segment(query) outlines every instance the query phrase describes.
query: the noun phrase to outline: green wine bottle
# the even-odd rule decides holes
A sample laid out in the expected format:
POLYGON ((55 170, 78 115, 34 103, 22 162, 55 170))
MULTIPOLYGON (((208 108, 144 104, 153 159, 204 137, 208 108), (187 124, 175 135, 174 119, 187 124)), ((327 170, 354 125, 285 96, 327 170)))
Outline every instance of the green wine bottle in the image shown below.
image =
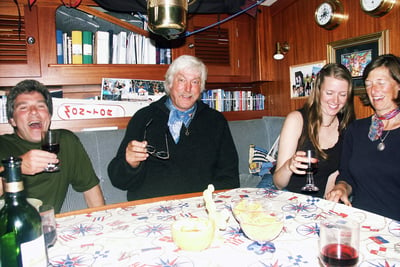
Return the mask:
POLYGON ((47 267, 48 261, 43 232, 42 231, 41 218, 37 210, 27 202, 21 175, 21 159, 12 157, 2 161, 4 168, 4 175, 5 180, 4 187, 5 195, 4 197, 5 203, 4 207, 0 210, 0 259, 1 257, 0 266, 5 267, 47 267))

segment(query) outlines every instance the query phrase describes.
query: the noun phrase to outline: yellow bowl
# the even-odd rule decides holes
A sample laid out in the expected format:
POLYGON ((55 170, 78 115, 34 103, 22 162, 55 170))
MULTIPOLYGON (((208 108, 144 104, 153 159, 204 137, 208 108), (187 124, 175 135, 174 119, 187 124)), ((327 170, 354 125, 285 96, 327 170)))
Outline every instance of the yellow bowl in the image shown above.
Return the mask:
POLYGON ((180 248, 184 250, 191 251, 200 251, 205 249, 209 247, 213 240, 215 228, 214 224, 211 220, 203 218, 188 218, 176 221, 172 225, 172 237, 176 245, 180 248))
POLYGON ((270 203, 262 201, 258 201, 248 200, 245 199, 236 204, 233 208, 233 213, 235 217, 239 223, 243 231, 248 238, 252 240, 257 242, 262 243, 273 240, 279 235, 283 228, 284 222, 284 215, 282 211, 275 208, 270 203))

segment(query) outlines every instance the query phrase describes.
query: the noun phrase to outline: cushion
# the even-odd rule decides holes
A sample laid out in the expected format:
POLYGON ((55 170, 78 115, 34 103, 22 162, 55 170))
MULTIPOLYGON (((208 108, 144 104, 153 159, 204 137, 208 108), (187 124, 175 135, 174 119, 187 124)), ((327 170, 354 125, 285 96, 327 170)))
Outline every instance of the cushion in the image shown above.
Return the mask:
POLYGON ((249 149, 249 172, 254 175, 262 176, 267 173, 269 173, 271 168, 275 165, 276 160, 272 157, 269 155, 267 150, 257 146, 253 144, 250 144, 249 149))
POLYGON ((268 173, 271 173, 271 169, 275 166, 276 162, 279 144, 279 135, 276 139, 269 152, 265 149, 261 147, 251 144, 249 147, 249 172, 256 175, 263 176, 268 173))

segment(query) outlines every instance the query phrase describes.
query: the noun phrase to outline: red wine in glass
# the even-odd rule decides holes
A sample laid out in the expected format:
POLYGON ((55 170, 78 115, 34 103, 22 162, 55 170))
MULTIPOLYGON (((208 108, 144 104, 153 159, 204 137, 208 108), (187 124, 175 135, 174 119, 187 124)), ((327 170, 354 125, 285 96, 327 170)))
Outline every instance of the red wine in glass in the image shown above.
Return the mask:
POLYGON ((330 244, 322 248, 321 255, 321 259, 327 267, 347 267, 347 266, 351 267, 356 265, 358 261, 358 251, 354 248, 350 246, 342 244, 330 244))
POLYGON ((315 173, 318 167, 318 162, 312 163, 310 160, 308 163, 308 166, 306 170, 307 174, 308 172, 315 173))
MULTIPOLYGON (((58 154, 60 150, 59 137, 59 133, 58 131, 54 131, 48 130, 47 132, 43 132, 42 135, 42 139, 41 146, 42 150, 52 153, 58 154)), ((55 164, 49 163, 46 169, 44 170, 47 172, 52 172, 59 171, 60 167, 55 164)))
POLYGON ((54 144, 50 144, 46 143, 47 144, 42 144, 42 150, 49 151, 47 152, 58 154, 60 149, 60 145, 58 143, 54 144))

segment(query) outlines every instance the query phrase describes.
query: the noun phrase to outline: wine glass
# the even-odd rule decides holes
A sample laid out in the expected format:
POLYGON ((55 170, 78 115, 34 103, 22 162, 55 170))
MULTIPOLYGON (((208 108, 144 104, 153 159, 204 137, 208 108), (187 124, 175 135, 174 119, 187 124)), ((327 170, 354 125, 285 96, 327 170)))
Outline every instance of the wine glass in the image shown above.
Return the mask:
MULTIPOLYGON (((41 146, 42 150, 49 151, 47 152, 58 154, 60 149, 59 135, 58 131, 49 130, 47 131, 42 132, 41 146)), ((55 172, 60 170, 60 168, 57 164, 49 163, 47 167, 46 167, 44 171, 47 172, 55 172)))
POLYGON ((316 162, 311 162, 316 159, 315 152, 314 150, 307 150, 306 153, 307 161, 306 178, 306 185, 301 188, 302 193, 309 194, 313 194, 318 193, 319 189, 314 183, 314 172, 316 171, 318 163, 316 162))
POLYGON ((41 218, 42 226, 45 242, 46 247, 48 248, 54 245, 57 239, 55 215, 53 206, 47 204, 39 207, 39 211, 41 218))
POLYGON ((328 267, 334 267, 338 266, 345 267, 356 266, 359 258, 359 237, 360 227, 358 222, 350 219, 346 219, 336 216, 332 216, 334 217, 321 221, 320 226, 319 253, 321 262, 328 267))

